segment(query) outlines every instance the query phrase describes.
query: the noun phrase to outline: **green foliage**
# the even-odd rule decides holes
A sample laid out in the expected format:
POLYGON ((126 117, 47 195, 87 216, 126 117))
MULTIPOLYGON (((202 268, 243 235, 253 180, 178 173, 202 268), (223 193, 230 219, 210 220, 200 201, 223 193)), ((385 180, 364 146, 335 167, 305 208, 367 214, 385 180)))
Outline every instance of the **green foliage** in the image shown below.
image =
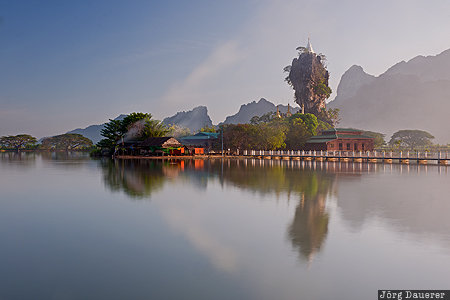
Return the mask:
POLYGON ((47 138, 44 138, 40 147, 41 149, 50 150, 63 150, 67 151, 72 150, 80 150, 90 148, 94 145, 91 140, 85 137, 80 134, 63 134, 47 138))
POLYGON ((116 144, 113 140, 104 138, 106 139, 104 139, 100 140, 96 145, 98 147, 102 149, 114 149, 114 148, 116 144))
POLYGON ((262 137, 262 141, 259 145, 259 149, 273 150, 286 148, 285 139, 286 141, 286 135, 289 129, 289 124, 286 120, 275 118, 271 121, 266 123, 262 123, 260 126, 260 133, 262 137))
POLYGON ((200 132, 204 132, 215 133, 217 132, 215 127, 214 126, 208 127, 210 126, 206 126, 202 128, 201 127, 200 132))
POLYGON ((137 112, 133 112, 126 116, 121 122, 121 126, 120 130, 122 134, 126 134, 130 129, 132 125, 141 120, 150 120, 152 117, 152 115, 148 113, 137 112))
POLYGON ((386 145, 385 136, 385 134, 377 132, 369 131, 363 131, 362 134, 365 135, 369 136, 374 138, 374 148, 378 148, 382 147, 386 145))
POLYGON ((340 110, 336 108, 337 109, 326 109, 328 110, 323 109, 317 114, 317 118, 322 121, 329 124, 332 127, 336 127, 339 123, 341 120, 339 116, 339 114, 340 110))
POLYGON ((174 124, 170 126, 169 129, 170 130, 172 135, 177 138, 178 137, 182 137, 187 136, 191 134, 191 130, 189 128, 180 126, 175 124, 174 124))
POLYGON ((235 149, 261 149, 270 150, 283 149, 287 148, 291 150, 301 149, 310 137, 317 134, 318 130, 328 129, 331 126, 319 120, 312 114, 305 114, 297 113, 288 118, 274 118, 272 113, 257 117, 253 117, 250 124, 224 125, 224 144, 226 148, 235 149))
POLYGON ((104 138, 96 145, 101 148, 113 149, 116 145, 118 141, 125 137, 131 139, 143 140, 149 137, 160 137, 165 136, 171 133, 172 129, 168 127, 160 121, 152 119, 152 115, 148 113, 135 112, 128 115, 122 120, 110 120, 101 131, 101 134, 104 138))
POLYGON ((18 151, 22 149, 27 149, 34 148, 37 142, 36 138, 30 135, 26 134, 19 134, 21 135, 9 136, 4 136, 0 137, 0 147, 6 149, 13 149, 18 151))
POLYGON ((107 124, 106 122, 104 129, 101 130, 101 134, 104 138, 97 145, 102 148, 113 148, 118 140, 123 137, 124 134, 122 130, 122 121, 120 120, 113 120, 109 119, 111 120, 107 124))
POLYGON ((141 140, 143 140, 150 137, 162 137, 166 136, 171 133, 171 132, 170 128, 165 125, 162 121, 149 119, 145 119, 144 124, 143 130, 140 132, 137 138, 141 140))
POLYGON ((275 117, 275 112, 269 112, 261 116, 255 116, 250 119, 250 124, 256 125, 257 124, 264 123, 268 123, 272 121, 275 117))
POLYGON ((312 136, 317 134, 317 130, 319 126, 319 121, 315 115, 311 114, 306 114, 296 113, 289 118, 289 129, 286 136, 286 147, 290 150, 298 150, 302 148, 307 140, 312 136))
POLYGON ((329 98, 332 92, 331 88, 325 84, 323 80, 321 80, 321 81, 313 86, 313 90, 315 94, 325 98, 325 99, 329 98))
POLYGON ((389 145, 393 147, 404 148, 408 148, 412 150, 429 146, 433 145, 432 140, 435 137, 429 133, 425 131, 419 130, 401 130, 394 133, 389 141, 389 145))

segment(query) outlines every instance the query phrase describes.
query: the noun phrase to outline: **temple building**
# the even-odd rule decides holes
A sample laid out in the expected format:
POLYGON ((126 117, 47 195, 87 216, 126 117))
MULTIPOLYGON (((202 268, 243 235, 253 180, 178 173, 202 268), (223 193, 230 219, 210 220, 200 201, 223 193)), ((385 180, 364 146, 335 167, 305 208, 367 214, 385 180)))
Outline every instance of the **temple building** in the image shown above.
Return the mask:
POLYGON ((184 145, 194 154, 206 154, 211 152, 216 145, 216 149, 219 142, 219 133, 204 132, 200 132, 191 136, 187 136, 179 138, 180 142, 184 145))
POLYGON ((373 151, 374 147, 374 139, 369 136, 363 135, 361 130, 345 128, 333 128, 335 129, 325 130, 319 135, 311 137, 305 144, 305 150, 342 151, 373 151))

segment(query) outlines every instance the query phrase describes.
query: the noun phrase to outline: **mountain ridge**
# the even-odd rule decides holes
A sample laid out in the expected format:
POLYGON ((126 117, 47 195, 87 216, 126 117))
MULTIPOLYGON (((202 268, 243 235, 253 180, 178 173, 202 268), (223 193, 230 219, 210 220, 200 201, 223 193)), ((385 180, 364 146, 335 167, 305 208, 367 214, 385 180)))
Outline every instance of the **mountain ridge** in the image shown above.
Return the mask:
POLYGON ((345 76, 350 69, 341 77, 336 98, 327 105, 331 108, 340 108, 341 126, 346 127, 353 127, 386 133, 388 138, 393 132, 403 129, 419 129, 428 131, 436 137, 436 142, 450 142, 450 133, 446 128, 450 127, 450 121, 447 116, 450 109, 450 48, 434 56, 417 56, 407 61, 402 61, 390 67, 383 73, 376 77, 363 72, 371 77, 362 84, 360 79, 366 75, 350 71, 354 76, 345 76), (347 90, 343 93, 339 93, 342 89, 347 90))
MULTIPOLYGON (((193 133, 206 126, 210 127, 214 126, 211 119, 208 114, 208 110, 206 106, 198 106, 188 111, 181 111, 169 117, 164 118, 162 122, 167 125, 177 125, 181 127, 189 128, 193 133)), ((255 116, 260 116, 269 112, 276 112, 277 106, 273 103, 263 98, 261 98, 258 102, 254 101, 241 105, 239 111, 233 115, 227 117, 224 121, 218 124, 228 124, 249 123, 251 118, 255 116)), ((91 125, 84 128, 79 128, 72 130, 66 133, 78 133, 92 140, 94 144, 98 142, 102 139, 101 132, 106 123, 103 124, 91 125)), ((285 114, 287 111, 287 105, 278 105, 280 112, 285 114)), ((299 111, 299 107, 290 107, 291 112, 294 113, 299 111)), ((127 115, 121 114, 114 120, 122 119, 127 115)))
POLYGON ((162 122, 167 125, 176 125, 190 129, 192 133, 198 131, 204 127, 213 127, 212 121, 208 114, 208 110, 206 106, 196 106, 192 110, 177 112, 174 116, 164 118, 162 122))
MULTIPOLYGON (((218 124, 241 124, 250 123, 251 118, 255 116, 261 116, 267 113, 272 112, 276 112, 277 106, 273 103, 269 101, 264 98, 260 98, 258 102, 254 101, 241 105, 238 112, 235 114, 227 117, 224 121, 218 124)), ((278 105, 279 111, 282 113, 287 113, 288 105, 278 105)), ((297 111, 301 110, 297 107, 290 107, 291 113, 299 112, 297 111)))

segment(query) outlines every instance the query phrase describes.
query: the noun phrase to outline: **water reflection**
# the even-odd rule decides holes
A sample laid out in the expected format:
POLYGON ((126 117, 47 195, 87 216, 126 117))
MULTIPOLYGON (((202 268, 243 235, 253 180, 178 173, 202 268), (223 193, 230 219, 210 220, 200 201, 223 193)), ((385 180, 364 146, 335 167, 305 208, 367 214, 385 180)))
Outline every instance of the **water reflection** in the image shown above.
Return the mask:
POLYGON ((116 161, 106 160, 101 161, 105 184, 111 191, 122 191, 134 198, 149 198, 154 193, 161 190, 169 180, 184 181, 200 190, 206 190, 210 181, 218 180, 225 189, 227 185, 261 195, 260 200, 264 201, 274 195, 278 201, 294 202, 296 209, 286 230, 289 240, 302 259, 309 261, 322 249, 329 231, 330 213, 326 206, 331 196, 335 196, 340 213, 351 230, 358 230, 366 222, 380 216, 400 232, 411 231, 417 234, 436 233, 444 235, 450 233, 450 219, 446 218, 446 213, 450 208, 450 202, 441 203, 442 196, 448 194, 441 191, 447 177, 442 177, 438 180, 432 176, 422 177, 421 174, 428 174, 430 167, 435 171, 431 174, 439 176, 440 167, 436 166, 402 165, 385 165, 354 163, 336 163, 307 161, 245 160, 203 160, 120 160, 116 161), (378 174, 391 174, 391 176, 380 176, 378 180, 363 175, 378 174), (431 190, 423 189, 422 186, 436 186, 431 190), (392 176, 398 176, 394 182, 392 176))
POLYGON ((44 161, 49 161, 61 163, 73 163, 81 161, 88 161, 90 160, 89 153, 85 152, 81 152, 61 151, 43 151, 39 153, 39 155, 44 161))
POLYGON ((270 160, 93 160, 56 154, 39 154, 27 157, 2 156, 0 170, 2 189, 0 216, 0 236, 4 242, 1 252, 0 297, 11 299, 20 291, 27 295, 15 298, 128 299, 212 299, 365 299, 380 287, 403 287, 442 288, 448 281, 450 266, 450 220, 447 216, 450 204, 446 197, 450 192, 446 168, 427 166, 270 160), (14 166, 23 163, 36 167, 24 169, 14 166), (127 201, 127 199, 149 199, 153 201, 127 201), (349 282, 355 283, 351 290, 347 288, 349 282), (87 290, 79 286, 93 286, 87 290))
POLYGON ((155 192, 162 188, 166 179, 176 177, 181 169, 176 165, 174 166, 154 160, 114 160, 104 159, 99 161, 102 169, 104 182, 106 187, 115 192, 122 191, 133 198, 148 198, 155 192))
POLYGON ((37 156, 35 152, 0 152, 0 165, 2 165, 2 167, 10 166, 14 165, 20 168, 30 168, 35 166, 37 156))
POLYGON ((223 160, 215 160, 123 160, 102 160, 100 163, 103 171, 105 184, 111 191, 123 191, 128 195, 134 198, 149 198, 154 193, 161 190, 166 181, 174 179, 185 180, 203 190, 207 188, 208 180, 219 179, 222 185, 230 185, 261 194, 273 194, 280 200, 295 201, 296 205, 295 214, 287 230, 288 236, 293 246, 305 260, 311 260, 314 254, 319 251, 326 238, 328 230, 329 216, 326 207, 327 197, 334 192, 334 184, 337 177, 336 173, 319 170, 326 165, 315 165, 313 170, 311 165, 287 162, 223 160))
POLYGON ((302 257, 307 259, 308 261, 312 261, 314 254, 320 250, 322 245, 326 238, 328 231, 329 215, 326 209, 326 198, 328 191, 332 184, 331 181, 329 186, 325 186, 325 190, 312 194, 305 192, 301 195, 301 199, 296 208, 294 219, 288 229, 288 233, 293 246, 297 248, 302 257))

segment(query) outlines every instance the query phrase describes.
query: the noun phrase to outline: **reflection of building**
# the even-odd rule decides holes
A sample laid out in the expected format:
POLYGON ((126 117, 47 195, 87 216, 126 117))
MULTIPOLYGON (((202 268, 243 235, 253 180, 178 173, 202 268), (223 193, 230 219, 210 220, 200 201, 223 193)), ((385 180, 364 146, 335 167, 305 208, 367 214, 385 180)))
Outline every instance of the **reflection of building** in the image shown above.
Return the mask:
POLYGON ((342 128, 334 128, 336 129, 325 130, 319 135, 311 137, 305 144, 305 150, 345 151, 372 151, 374 148, 374 139, 368 136, 362 135, 362 131, 354 129, 342 128))

